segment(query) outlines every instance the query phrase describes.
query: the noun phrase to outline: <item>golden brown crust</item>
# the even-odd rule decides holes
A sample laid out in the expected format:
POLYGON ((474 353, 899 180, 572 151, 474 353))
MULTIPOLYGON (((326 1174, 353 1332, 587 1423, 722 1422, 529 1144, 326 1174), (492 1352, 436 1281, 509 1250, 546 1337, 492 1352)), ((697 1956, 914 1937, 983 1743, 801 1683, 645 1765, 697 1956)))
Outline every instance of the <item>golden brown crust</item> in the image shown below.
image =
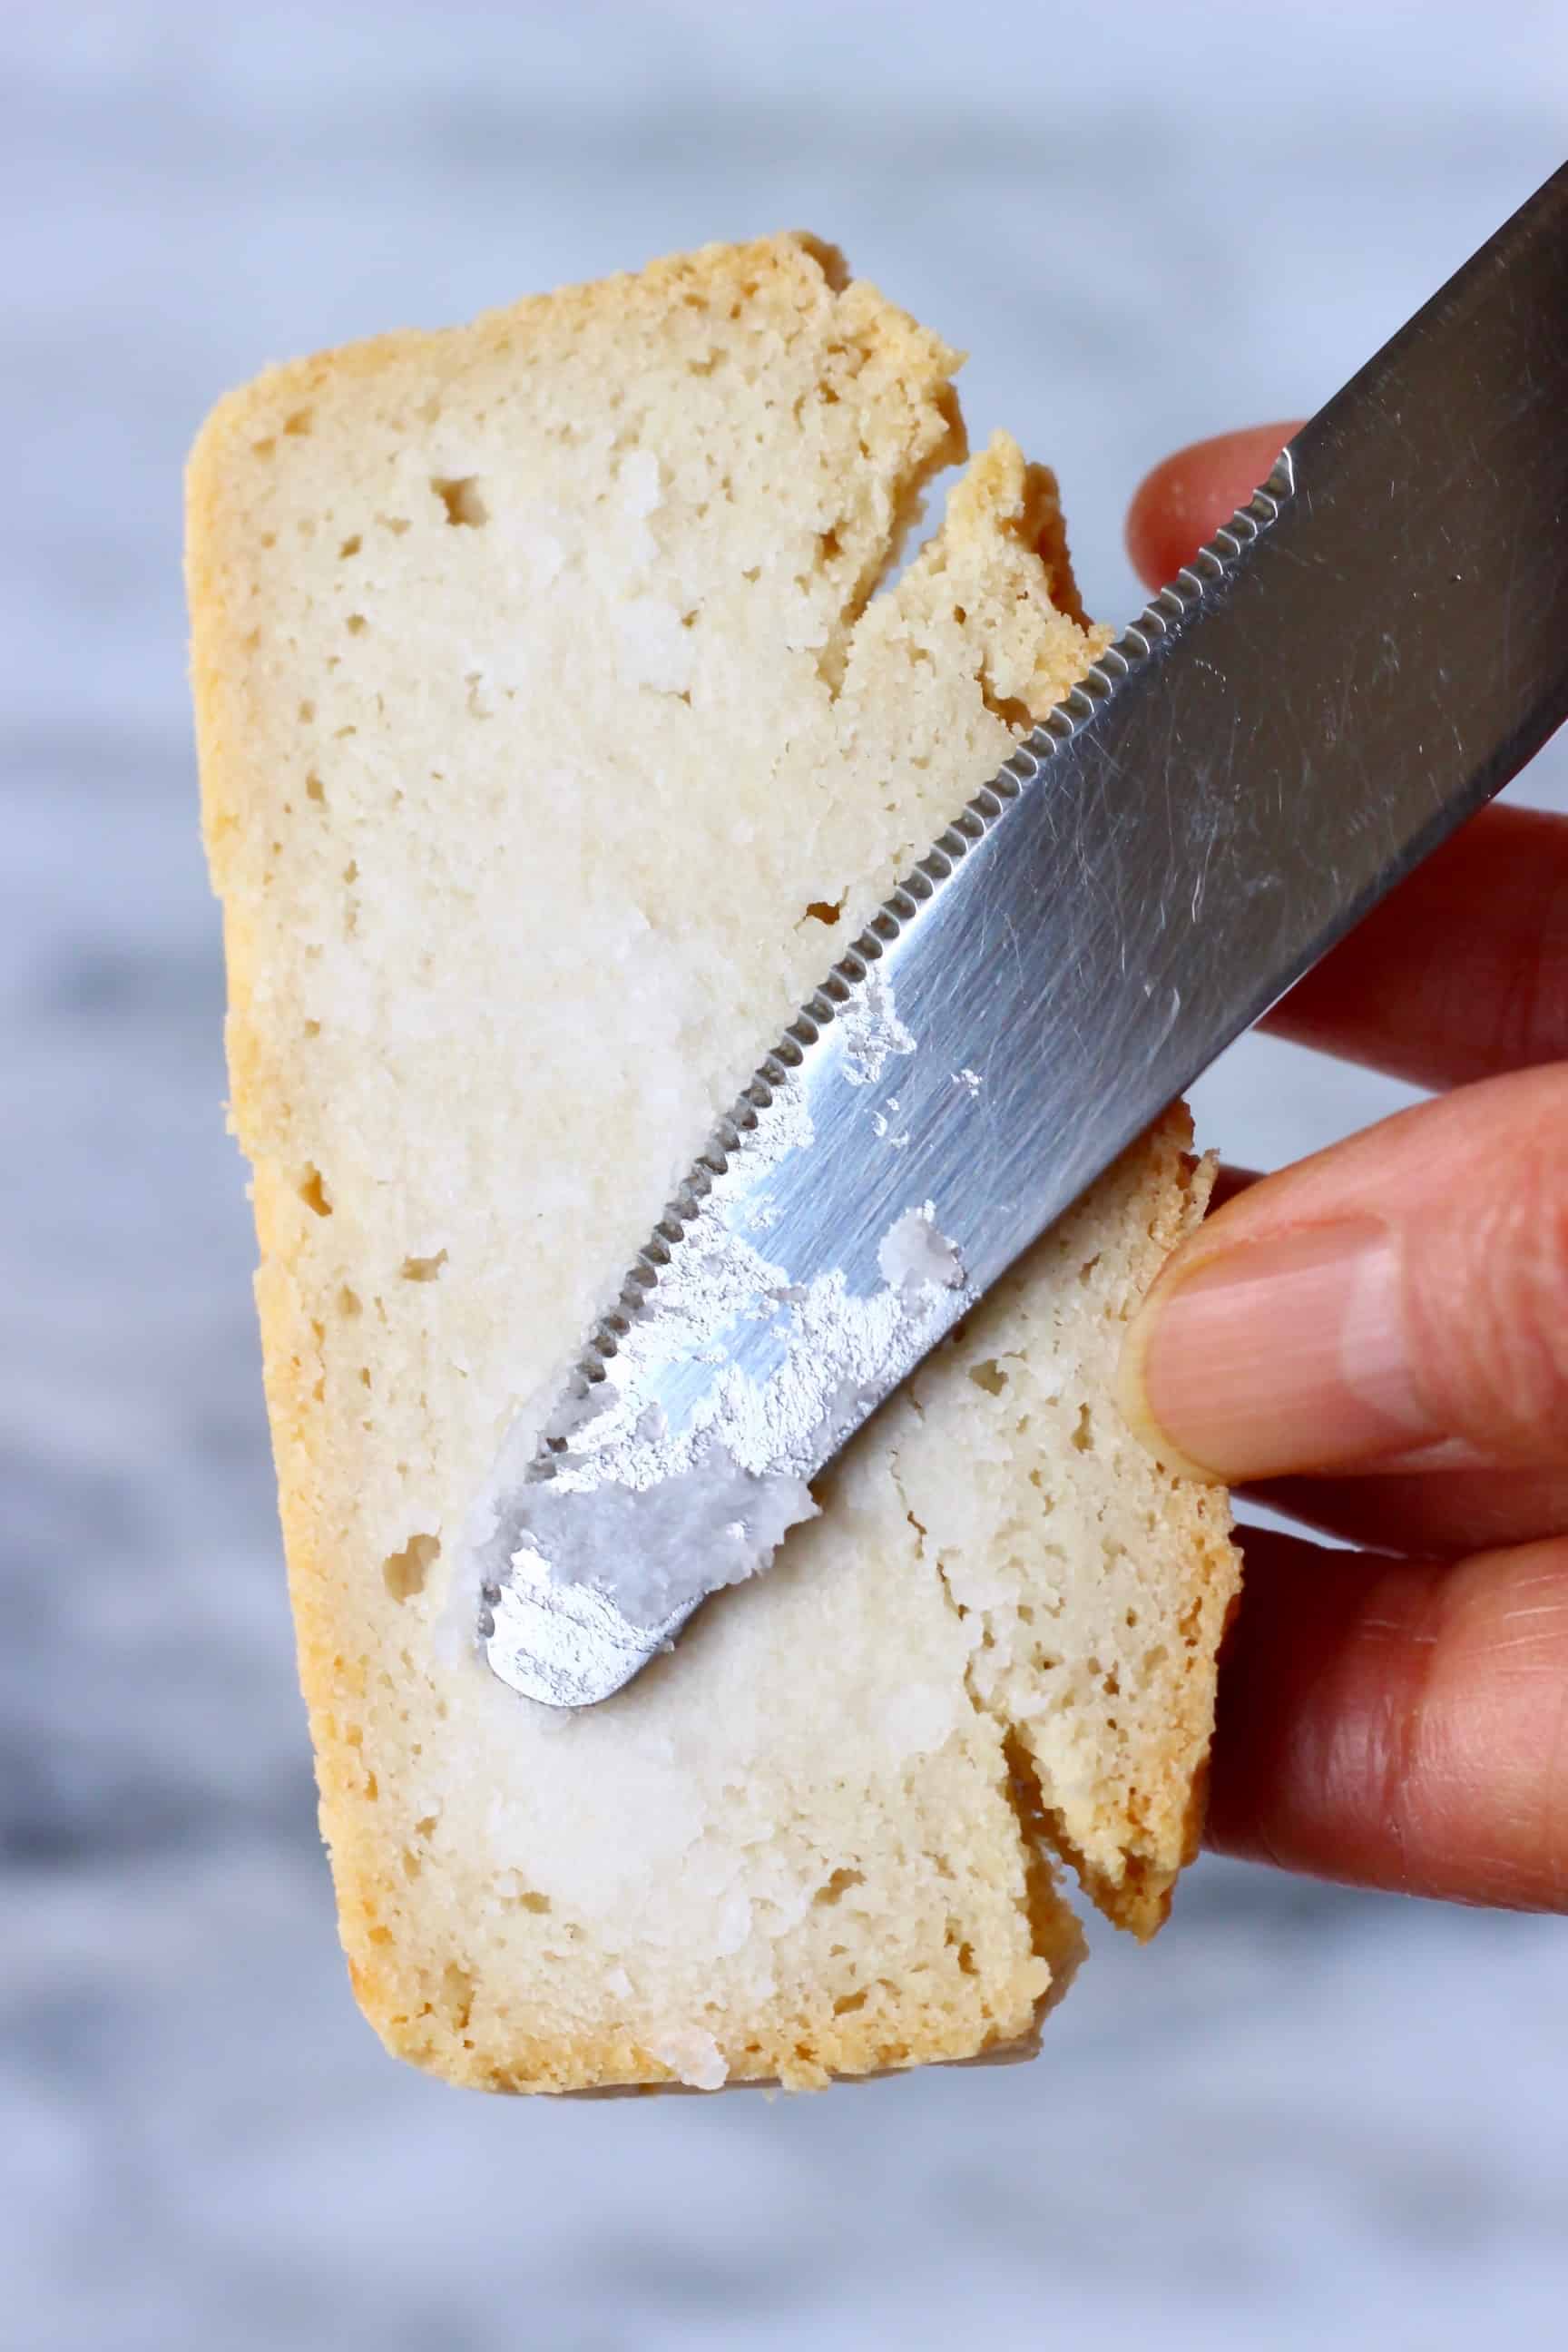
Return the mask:
MULTIPOLYGON (((1190 1566, 1186 1605, 1181 1620, 1185 1664, 1164 1746, 1147 1759, 1144 1817, 1120 1882, 1090 1869, 1084 1873, 1088 1890, 1105 1915, 1145 1941, 1155 1934, 1169 1915, 1175 1879, 1199 1851, 1214 1708, 1214 1662, 1239 1587, 1239 1556, 1231 1538, 1232 1514, 1227 1491, 1206 1481, 1176 1475, 1171 1481, 1164 1509, 1185 1541, 1190 1566)), ((1214 1156, 1194 1157, 1192 1119, 1184 1104, 1173 1105, 1151 1138, 1162 1175, 1150 1229, 1156 1268, 1203 1220, 1218 1169, 1214 1156)))

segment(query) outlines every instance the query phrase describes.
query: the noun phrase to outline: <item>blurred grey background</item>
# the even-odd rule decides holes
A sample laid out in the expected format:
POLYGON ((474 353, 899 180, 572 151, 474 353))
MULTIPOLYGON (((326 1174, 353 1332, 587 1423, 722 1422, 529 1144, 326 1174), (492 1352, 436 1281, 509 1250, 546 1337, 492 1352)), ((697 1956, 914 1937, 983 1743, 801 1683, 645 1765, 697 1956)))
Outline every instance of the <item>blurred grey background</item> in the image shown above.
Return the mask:
MULTIPOLYGON (((0 544, 3 772, 0 1278, 6 1591, 0 1643, 0 1805, 6 1873, 0 1948, 0 2335, 18 2348, 374 2347, 379 2351, 1021 2345, 1449 2347, 1558 2341, 1568 2282, 1568 1928, 1363 1897, 1205 1864, 1152 1953, 1106 1937, 1033 2069, 933 2074, 811 2099, 508 2105, 440 2089, 386 2061, 352 2007, 335 1946, 293 1675, 247 1286, 252 1250, 239 1165, 223 1130, 218 935, 199 859, 183 665, 179 467, 205 405, 266 359, 402 322, 431 323, 688 244, 803 223, 845 243, 857 268, 975 354, 963 383, 973 437, 1004 422, 1061 469, 1087 601, 1110 617, 1133 606, 1120 518, 1141 471, 1183 437, 1311 407, 1556 164, 1568 146, 1568 26, 1559 5, 1040 6, 776 6, 84 7, 10 4, 0 16, 6 316, 0 407, 10 457, 0 544)), ((1269 1165, 1380 1113, 1398 1090, 1252 1043, 1204 1084, 1203 1129, 1238 1159, 1269 1165)), ((1561 750, 1518 789, 1568 805, 1561 750)))

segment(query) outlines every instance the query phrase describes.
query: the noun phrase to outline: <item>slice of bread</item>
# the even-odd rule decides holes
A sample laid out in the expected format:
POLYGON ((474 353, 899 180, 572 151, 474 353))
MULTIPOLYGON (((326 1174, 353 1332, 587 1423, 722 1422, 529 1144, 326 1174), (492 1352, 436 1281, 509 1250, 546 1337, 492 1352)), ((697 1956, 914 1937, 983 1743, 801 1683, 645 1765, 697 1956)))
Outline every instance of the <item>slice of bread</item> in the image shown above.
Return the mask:
POLYGON ((190 470, 190 581, 206 841, 226 917, 234 1119, 253 1169, 267 1383, 300 1647, 344 1940, 360 2000, 392 2049, 457 2081, 518 2090, 827 2079, 1015 2044, 1067 1979, 1080 1940, 1051 1857, 1067 1856, 1110 1916, 1149 1933, 1193 1844, 1220 1631, 1237 1582, 1224 1496, 1167 1475, 1119 1423, 1111 1389, 1121 1327, 1207 1190, 1174 1112, 996 1289, 822 1483, 823 1508, 761 1580, 724 1594, 622 1696, 573 1717, 520 1700, 479 1663, 459 1546, 466 1515, 521 1401, 548 1394, 720 1110, 879 897, 1104 642, 1078 614, 1052 479, 999 438, 953 490, 944 526, 894 587, 875 594, 927 478, 963 452, 948 350, 804 236, 703 252, 432 335, 401 334, 275 370, 219 404, 190 470))

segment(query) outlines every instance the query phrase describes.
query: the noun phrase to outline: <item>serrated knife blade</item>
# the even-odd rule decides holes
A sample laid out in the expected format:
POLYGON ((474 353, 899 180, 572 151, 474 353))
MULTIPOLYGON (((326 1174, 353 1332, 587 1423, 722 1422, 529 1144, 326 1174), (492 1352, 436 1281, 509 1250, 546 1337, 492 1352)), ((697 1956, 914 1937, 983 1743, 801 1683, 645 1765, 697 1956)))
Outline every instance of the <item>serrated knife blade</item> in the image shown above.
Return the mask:
POLYGON ((567 1707, 605 1699, 672 1641, 706 1595, 763 1567, 788 1527, 813 1510, 808 1482, 955 1321, 1156 1115, 1411 868, 1514 773, 1568 714, 1568 166, 1563 170, 1297 436, 1259 492, 1152 604, 955 819, 826 977, 701 1152, 543 1424, 520 1420, 475 1514, 468 1548, 479 1587, 477 1633, 493 1672, 526 1696, 567 1707))

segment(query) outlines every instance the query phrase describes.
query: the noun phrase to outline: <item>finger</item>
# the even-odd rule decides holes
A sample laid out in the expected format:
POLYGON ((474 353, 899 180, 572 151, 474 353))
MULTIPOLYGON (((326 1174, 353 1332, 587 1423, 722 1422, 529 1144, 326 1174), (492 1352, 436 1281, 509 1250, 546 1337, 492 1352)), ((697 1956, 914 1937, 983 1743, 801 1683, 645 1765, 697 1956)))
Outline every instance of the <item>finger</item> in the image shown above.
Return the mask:
POLYGON ((1230 1482, 1363 1469, 1551 1467, 1568 1465, 1568 1066, 1555 1066, 1484 1082, 1402 1114, 1239 1193, 1176 1253, 1131 1327, 1123 1354, 1121 1396, 1124 1414, 1162 1458, 1230 1482))
POLYGON ((1568 1542, 1480 1555, 1447 1567, 1328 1552, 1289 1538, 1247 1531, 1245 1596, 1223 1664, 1206 1835, 1215 1850, 1346 1883, 1468 1902, 1542 1910, 1568 1910, 1568 1542))
POLYGON ((1181 449, 1157 466, 1138 488, 1130 508, 1125 537, 1129 554, 1142 581, 1152 590, 1168 582, 1267 478, 1287 440, 1300 428, 1293 423, 1260 425, 1212 437, 1181 449))
POLYGON ((1568 1056, 1568 817, 1501 805, 1481 813, 1430 857, 1272 1011, 1264 1024, 1278 1034, 1422 1086, 1439 1088, 1568 1056))
POLYGON ((1247 1496, 1311 1528, 1368 1549, 1411 1558, 1462 1556, 1468 1552, 1568 1535, 1568 1468, 1539 1470, 1466 1471, 1362 1475, 1340 1478, 1298 1478, 1256 1482, 1244 1490, 1247 1496))
POLYGON ((1226 1162, 1219 1165, 1210 1197, 1208 1213, 1213 1214, 1228 1202, 1260 1181, 1258 1172, 1233 1163, 1226 1162))

